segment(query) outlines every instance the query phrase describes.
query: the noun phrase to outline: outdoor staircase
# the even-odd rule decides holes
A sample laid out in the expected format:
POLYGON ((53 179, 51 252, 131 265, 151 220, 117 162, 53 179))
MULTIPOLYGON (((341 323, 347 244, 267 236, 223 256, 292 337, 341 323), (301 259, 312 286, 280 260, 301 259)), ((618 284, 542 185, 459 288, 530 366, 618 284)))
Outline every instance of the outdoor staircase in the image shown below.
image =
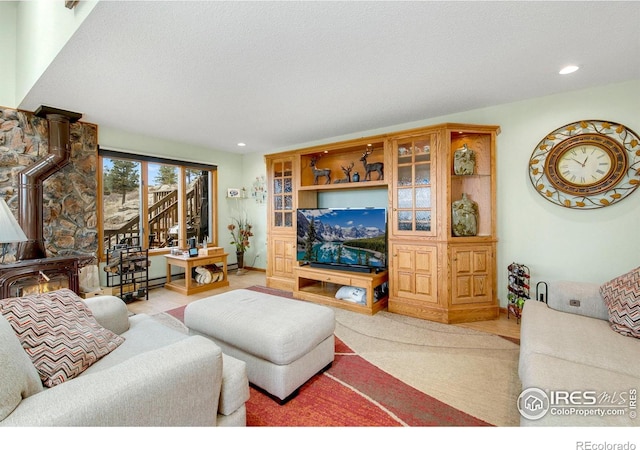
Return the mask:
MULTIPOLYGON (((149 235, 148 248, 161 248, 172 246, 177 238, 177 233, 171 233, 171 228, 178 224, 178 189, 163 191, 157 191, 153 193, 153 203, 149 208, 149 219, 148 223, 149 235)), ((117 244, 140 245, 139 239, 142 234, 140 227, 140 218, 139 214, 130 219, 119 228, 114 230, 104 230, 104 248, 111 248, 117 244)), ((203 197, 202 179, 198 178, 186 194, 187 202, 186 208, 187 216, 187 222, 196 234, 200 227, 200 209, 202 205, 203 197)), ((188 227, 188 238, 192 234, 188 227)))

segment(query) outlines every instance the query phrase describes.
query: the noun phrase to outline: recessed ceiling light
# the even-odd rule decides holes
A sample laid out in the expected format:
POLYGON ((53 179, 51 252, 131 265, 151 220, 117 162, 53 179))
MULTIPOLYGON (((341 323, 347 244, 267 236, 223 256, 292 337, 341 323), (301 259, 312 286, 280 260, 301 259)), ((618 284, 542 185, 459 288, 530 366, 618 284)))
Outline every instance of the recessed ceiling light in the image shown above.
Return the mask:
POLYGON ((246 143, 242 142, 239 142, 237 145, 237 146, 242 147, 246 146, 246 143))
POLYGON ((570 65, 566 66, 559 71, 559 74, 564 75, 572 73, 578 70, 580 68, 577 66, 573 65, 570 65))

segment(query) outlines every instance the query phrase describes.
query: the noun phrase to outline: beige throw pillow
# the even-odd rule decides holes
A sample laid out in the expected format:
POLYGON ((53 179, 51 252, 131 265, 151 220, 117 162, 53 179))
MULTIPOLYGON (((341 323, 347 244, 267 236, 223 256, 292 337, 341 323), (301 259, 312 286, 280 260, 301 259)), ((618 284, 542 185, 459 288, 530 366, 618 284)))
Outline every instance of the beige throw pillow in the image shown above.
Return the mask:
POLYGON ((609 321, 613 330, 626 336, 631 336, 636 338, 640 338, 640 267, 631 271, 603 284, 600 289, 601 294, 605 301, 609 314, 609 321))
POLYGON ((48 387, 53 387, 80 374, 94 363, 124 342, 124 338, 99 325, 91 312, 81 299, 71 289, 62 289, 56 291, 0 300, 0 311, 9 322, 18 336, 23 347, 35 366, 44 385, 48 387))

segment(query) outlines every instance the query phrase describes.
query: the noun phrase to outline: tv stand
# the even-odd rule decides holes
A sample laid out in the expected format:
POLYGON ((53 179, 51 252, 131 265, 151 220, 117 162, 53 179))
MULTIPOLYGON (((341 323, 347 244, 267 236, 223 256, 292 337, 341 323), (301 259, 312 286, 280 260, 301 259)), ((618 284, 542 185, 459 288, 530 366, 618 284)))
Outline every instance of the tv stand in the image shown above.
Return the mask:
POLYGON ((316 267, 311 264, 296 267, 294 271, 295 281, 293 294, 294 298, 341 308, 356 312, 372 315, 387 307, 388 291, 383 297, 376 300, 374 296, 375 289, 388 281, 388 271, 373 272, 356 272, 334 268, 329 269, 316 267), (337 291, 344 286, 357 287, 366 289, 366 303, 362 304, 335 298, 337 291))

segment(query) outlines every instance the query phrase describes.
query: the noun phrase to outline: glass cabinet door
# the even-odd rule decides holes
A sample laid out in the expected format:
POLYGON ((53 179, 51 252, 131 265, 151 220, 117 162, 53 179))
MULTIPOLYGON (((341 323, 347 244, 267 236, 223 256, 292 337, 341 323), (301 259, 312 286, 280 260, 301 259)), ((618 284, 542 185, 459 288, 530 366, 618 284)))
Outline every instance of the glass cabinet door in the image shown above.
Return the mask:
POLYGON ((276 228, 291 228, 293 225, 293 164, 291 159, 285 160, 274 160, 272 168, 273 171, 272 176, 273 184, 272 189, 273 195, 272 214, 273 226, 276 228))
POLYGON ((430 135, 396 142, 393 147, 396 171, 394 191, 393 220, 394 232, 398 234, 420 232, 432 234, 433 211, 432 186, 432 137, 430 135))

